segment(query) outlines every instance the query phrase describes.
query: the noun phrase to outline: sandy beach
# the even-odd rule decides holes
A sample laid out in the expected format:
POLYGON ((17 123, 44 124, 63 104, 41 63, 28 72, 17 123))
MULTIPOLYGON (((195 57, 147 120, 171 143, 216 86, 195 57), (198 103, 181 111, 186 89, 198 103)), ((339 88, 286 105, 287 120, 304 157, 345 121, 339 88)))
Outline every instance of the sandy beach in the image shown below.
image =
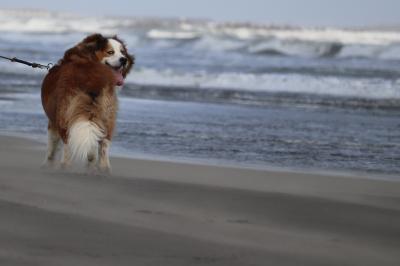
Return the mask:
POLYGON ((141 159, 112 158, 113 175, 109 177, 41 170, 40 165, 44 155, 44 144, 15 137, 0 137, 0 265, 169 265, 329 265, 400 265, 400 182, 365 178, 361 176, 336 176, 328 174, 309 174, 290 172, 282 172, 141 159))

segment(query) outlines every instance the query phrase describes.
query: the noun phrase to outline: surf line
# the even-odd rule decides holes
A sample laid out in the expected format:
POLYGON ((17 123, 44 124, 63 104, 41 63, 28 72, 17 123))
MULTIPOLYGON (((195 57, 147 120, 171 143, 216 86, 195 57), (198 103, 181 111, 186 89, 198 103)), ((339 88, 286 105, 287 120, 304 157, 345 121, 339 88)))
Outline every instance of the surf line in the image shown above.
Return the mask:
POLYGON ((10 61, 13 62, 19 63, 30 66, 33 68, 45 69, 49 70, 53 65, 52 63, 48 63, 47 65, 37 64, 39 63, 30 62, 19 59, 15 57, 11 58, 4 56, 0 55, 0 58, 2 58, 10 61))

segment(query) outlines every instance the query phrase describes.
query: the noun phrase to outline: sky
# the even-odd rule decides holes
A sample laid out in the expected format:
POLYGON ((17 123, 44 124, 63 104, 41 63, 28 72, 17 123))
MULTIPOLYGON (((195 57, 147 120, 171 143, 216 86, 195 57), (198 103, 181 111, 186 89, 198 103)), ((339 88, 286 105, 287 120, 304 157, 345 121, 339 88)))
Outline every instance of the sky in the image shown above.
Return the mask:
POLYGON ((191 18, 210 19, 218 21, 232 21, 309 26, 340 26, 344 27, 377 26, 400 26, 400 0, 98 0, 94 1, 74 0, 65 1, 51 0, 0 0, 0 8, 31 8, 70 12, 85 15, 100 15, 154 17, 168 17, 191 18))

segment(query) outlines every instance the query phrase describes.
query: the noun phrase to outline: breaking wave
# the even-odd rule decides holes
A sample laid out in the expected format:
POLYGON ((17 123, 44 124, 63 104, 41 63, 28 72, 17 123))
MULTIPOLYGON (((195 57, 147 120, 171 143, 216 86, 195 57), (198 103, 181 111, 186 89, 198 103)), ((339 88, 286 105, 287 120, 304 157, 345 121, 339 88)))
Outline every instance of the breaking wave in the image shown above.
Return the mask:
MULTIPOLYGON (((127 96, 145 98, 249 104, 249 105, 288 104, 335 106, 359 108, 400 109, 400 30, 313 28, 287 27, 188 20, 102 17, 82 17, 70 14, 41 11, 0 10, 0 54, 10 55, 40 63, 55 62, 62 56, 63 52, 89 33, 120 34, 129 45, 129 50, 137 54, 137 67, 128 78, 126 87, 122 92, 127 96)), ((45 72, 31 69, 4 61, 0 61, 0 73, 2 89, 9 91, 17 89, 23 91, 35 87, 39 88, 40 81, 45 72), (33 81, 36 85, 24 82, 33 81)))
POLYGON ((205 72, 187 73, 176 72, 170 69, 161 71, 153 69, 137 69, 133 75, 128 76, 127 82, 144 85, 151 85, 169 87, 182 87, 198 89, 206 88, 227 89, 250 91, 279 92, 292 93, 300 93, 337 96, 342 97, 356 97, 370 99, 400 99, 400 80, 386 80, 379 78, 345 78, 329 76, 306 76, 294 74, 290 75, 282 74, 225 73, 209 73, 205 72))
POLYGON ((153 69, 144 69, 136 71, 128 80, 128 84, 122 91, 124 95, 132 97, 169 100, 232 103, 261 106, 266 105, 311 105, 328 107, 380 109, 400 109, 400 90, 398 89, 400 82, 380 79, 360 78, 352 78, 346 79, 334 77, 305 77, 301 75, 267 74, 223 73, 218 74, 200 73, 174 73, 170 70, 160 72, 153 69))
POLYGON ((254 106, 286 106, 319 107, 328 108, 333 107, 357 109, 390 110, 400 110, 400 99, 379 99, 355 97, 348 97, 312 94, 284 92, 258 91, 248 91, 229 89, 220 89, 210 88, 196 89, 184 87, 179 87, 150 85, 128 84, 122 94, 129 97, 148 99, 179 101, 202 102, 212 103, 235 104, 254 106))
MULTIPOLYGON (((190 42, 194 49, 207 50, 231 51, 260 55, 278 55, 306 57, 370 58, 388 60, 400 60, 400 31, 395 29, 388 30, 368 29, 309 28, 272 26, 234 23, 217 23, 209 21, 162 19, 128 18, 98 17, 83 17, 70 14, 28 10, 0 10, 0 32, 16 32, 66 35, 64 34, 101 32, 107 34, 124 33, 129 42, 138 45, 152 43, 161 41, 173 45, 190 42)), ((61 38, 56 36, 56 40, 61 38)))

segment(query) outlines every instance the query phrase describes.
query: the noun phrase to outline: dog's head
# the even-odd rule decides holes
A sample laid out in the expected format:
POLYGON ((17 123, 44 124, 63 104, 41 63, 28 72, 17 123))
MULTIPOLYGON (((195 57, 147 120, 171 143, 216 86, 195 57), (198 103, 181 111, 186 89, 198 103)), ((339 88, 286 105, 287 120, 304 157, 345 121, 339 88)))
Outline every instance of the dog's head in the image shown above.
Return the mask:
POLYGON ((71 58, 75 57, 76 60, 94 60, 104 64, 110 67, 114 74, 117 86, 122 86, 125 78, 133 66, 134 64, 134 56, 127 53, 127 49, 123 41, 116 36, 106 37, 100 34, 94 34, 87 37, 75 47, 67 51, 64 58, 71 58))

